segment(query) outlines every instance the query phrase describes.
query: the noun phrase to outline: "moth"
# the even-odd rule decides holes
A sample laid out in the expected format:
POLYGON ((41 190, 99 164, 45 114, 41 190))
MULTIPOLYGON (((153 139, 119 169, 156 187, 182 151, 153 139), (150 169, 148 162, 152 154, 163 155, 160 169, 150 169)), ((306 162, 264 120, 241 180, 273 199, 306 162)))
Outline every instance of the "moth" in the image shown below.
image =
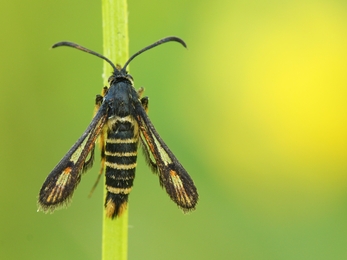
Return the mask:
POLYGON ((69 42, 59 42, 53 45, 52 48, 63 46, 72 47, 96 56, 104 60, 113 67, 113 72, 108 81, 110 87, 104 87, 101 95, 96 95, 95 114, 87 129, 56 166, 45 180, 39 193, 38 204, 39 210, 46 212, 52 212, 59 207, 67 205, 81 179, 82 174, 90 168, 93 164, 96 141, 99 140, 101 153, 101 165, 98 177, 93 189, 95 188, 100 177, 105 170, 105 182, 107 193, 104 206, 105 206, 106 216, 112 219, 121 216, 127 206, 129 193, 131 192, 135 175, 138 147, 142 147, 145 159, 151 170, 158 175, 160 184, 164 188, 171 199, 185 212, 194 210, 198 201, 198 193, 193 181, 187 172, 161 138, 147 115, 148 105, 148 97, 142 97, 144 89, 135 90, 132 76, 125 70, 130 62, 141 53, 167 42, 177 42, 186 47, 185 42, 181 39, 173 36, 164 38, 142 49, 130 57, 123 67, 116 66, 106 57, 75 43, 69 42))

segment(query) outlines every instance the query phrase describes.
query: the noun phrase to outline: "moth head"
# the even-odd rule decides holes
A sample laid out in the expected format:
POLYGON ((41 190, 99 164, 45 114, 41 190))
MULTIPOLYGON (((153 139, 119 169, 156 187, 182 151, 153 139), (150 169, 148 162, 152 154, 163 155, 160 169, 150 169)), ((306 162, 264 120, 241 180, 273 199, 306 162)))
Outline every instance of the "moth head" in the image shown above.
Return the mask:
POLYGON ((108 78, 108 82, 110 85, 118 81, 122 81, 126 80, 129 81, 130 84, 133 85, 133 77, 129 74, 127 72, 123 73, 124 72, 120 71, 116 70, 118 71, 114 71, 110 77, 108 78))

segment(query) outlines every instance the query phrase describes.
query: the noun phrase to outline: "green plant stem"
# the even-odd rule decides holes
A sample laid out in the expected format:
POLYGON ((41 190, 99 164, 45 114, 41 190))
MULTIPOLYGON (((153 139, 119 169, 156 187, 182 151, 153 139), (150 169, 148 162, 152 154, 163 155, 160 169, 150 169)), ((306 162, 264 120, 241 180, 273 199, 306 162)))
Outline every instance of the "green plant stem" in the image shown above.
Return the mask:
MULTIPOLYGON (((124 64, 128 58, 129 53, 128 48, 128 19, 127 0, 102 0, 102 9, 103 45, 104 55, 116 64, 124 64)), ((103 224, 102 247, 102 260, 109 260, 113 259, 122 260, 127 260, 128 231, 128 210, 125 210, 121 217, 112 220, 106 217, 104 209, 103 211, 103 224)), ((108 63, 104 62, 103 76, 104 78, 104 86, 108 85, 107 79, 113 72, 111 67, 108 63)), ((104 193, 104 199, 106 196, 106 189, 104 193)))

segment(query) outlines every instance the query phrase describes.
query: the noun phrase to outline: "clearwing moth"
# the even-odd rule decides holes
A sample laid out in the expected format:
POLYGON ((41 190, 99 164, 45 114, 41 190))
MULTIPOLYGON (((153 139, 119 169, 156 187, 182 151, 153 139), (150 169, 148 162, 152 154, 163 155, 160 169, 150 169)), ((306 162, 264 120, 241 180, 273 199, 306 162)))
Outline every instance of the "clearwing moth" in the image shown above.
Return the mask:
POLYGON ((172 41, 177 42, 186 47, 185 42, 181 39, 173 36, 164 38, 142 49, 130 57, 123 67, 116 66, 104 56, 72 42, 61 42, 54 44, 52 48, 63 46, 72 47, 96 56, 108 62, 114 70, 108 81, 110 87, 104 87, 101 95, 96 95, 95 115, 87 129, 47 177, 40 191, 38 201, 39 210, 46 212, 52 212, 59 207, 67 205, 81 179, 82 174, 93 165, 95 142, 99 139, 101 154, 101 166, 97 180, 92 190, 96 187, 97 182, 105 170, 107 193, 105 203, 106 217, 115 218, 121 215, 127 207, 128 197, 133 185, 135 174, 138 146, 141 146, 147 163, 153 172, 159 175, 160 185, 164 188, 172 200, 185 212, 195 209, 198 199, 197 190, 192 179, 159 135, 147 115, 148 103, 148 97, 142 97, 143 87, 136 91, 133 85, 133 78, 126 71, 128 64, 138 55, 161 44, 172 41))

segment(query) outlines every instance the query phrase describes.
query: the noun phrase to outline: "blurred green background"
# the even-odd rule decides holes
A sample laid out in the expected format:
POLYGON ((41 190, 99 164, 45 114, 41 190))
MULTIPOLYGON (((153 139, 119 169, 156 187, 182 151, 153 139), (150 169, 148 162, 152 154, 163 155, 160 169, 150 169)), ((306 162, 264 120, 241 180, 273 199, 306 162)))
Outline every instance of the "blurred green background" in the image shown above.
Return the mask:
MULTIPOLYGON (((130 54, 165 36, 178 35, 188 43, 188 51, 174 43, 161 46, 137 58, 130 66, 136 87, 144 86, 150 99, 150 117, 158 131, 191 175, 199 189, 200 201, 196 211, 184 216, 159 186, 157 177, 151 173, 140 155, 134 189, 130 196, 129 229, 129 259, 347 259, 347 2, 331 0, 311 1, 189 1, 129 0, 130 54)), ((100 259, 103 200, 103 184, 99 185, 92 198, 86 198, 98 173, 98 162, 83 178, 69 208, 48 215, 36 212, 37 194, 46 176, 87 127, 91 119, 95 95, 100 93, 102 85, 102 61, 84 53, 64 48, 50 51, 50 46, 57 41, 68 40, 76 42, 102 53, 101 1, 38 1, 1 1, 0 6, 1 48, 0 75, 1 120, 0 231, 0 259, 100 259)))

